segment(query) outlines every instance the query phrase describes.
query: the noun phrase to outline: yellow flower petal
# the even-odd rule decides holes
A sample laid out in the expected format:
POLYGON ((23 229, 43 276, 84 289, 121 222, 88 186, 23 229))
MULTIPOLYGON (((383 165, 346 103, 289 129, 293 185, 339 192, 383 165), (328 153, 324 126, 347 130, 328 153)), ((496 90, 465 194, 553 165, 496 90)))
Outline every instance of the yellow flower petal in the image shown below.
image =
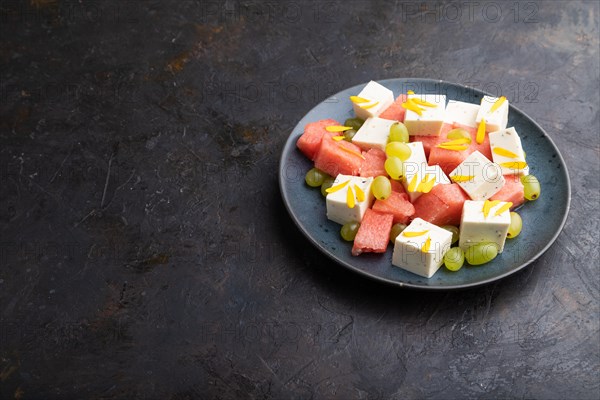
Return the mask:
POLYGON ((358 202, 361 202, 365 200, 365 194, 363 190, 357 185, 355 183, 354 188, 354 189, 356 193, 356 198, 358 202))
POLYGON ((407 95, 414 95, 415 94, 414 91, 410 90, 408 90, 407 93, 407 95))
POLYGON ((346 199, 346 203, 348 207, 348 208, 352 209, 355 205, 355 201, 354 194, 351 187, 349 187, 347 192, 346 199))
POLYGON ((350 181, 349 180, 342 183, 331 187, 327 189, 326 190, 327 193, 333 193, 338 191, 344 188, 350 181))
POLYGON ((344 131, 352 129, 352 127, 336 125, 331 125, 333 126, 327 126, 326 129, 329 132, 344 132, 344 131))
POLYGON ((423 109, 421 108, 409 99, 409 100, 403 103, 402 102, 402 107, 408 110, 412 111, 416 113, 420 116, 422 116, 422 113, 423 109))
POLYGON ((484 118, 483 117, 478 127, 476 137, 476 141, 478 144, 482 144, 485 138, 485 135, 486 123, 484 118))
POLYGON ((526 162, 514 161, 512 162, 506 162, 499 164, 503 167, 516 170, 522 170, 526 168, 527 167, 527 163, 526 162))
POLYGON ((518 158, 518 156, 517 154, 506 149, 501 147, 496 147, 493 149, 493 153, 506 157, 511 158, 518 158))
POLYGON ((406 230, 402 232, 402 236, 403 235, 407 237, 417 237, 423 235, 428 232, 429 232, 429 230, 419 231, 413 231, 407 232, 406 230))
POLYGON ((463 151, 468 149, 470 147, 467 145, 444 145, 443 143, 436 146, 436 147, 448 150, 457 151, 463 151))
POLYGON ((492 113, 498 109, 504 102, 506 99, 506 97, 504 96, 499 97, 492 106, 490 110, 490 113, 492 113))
POLYGON ((417 188, 418 182, 418 177, 416 173, 412 178, 408 186, 407 190, 410 192, 415 192, 417 188))
POLYGON ((334 136, 331 138, 335 141, 340 141, 345 139, 345 136, 341 135, 339 136, 334 136))
POLYGON ((511 208, 513 204, 512 202, 508 202, 506 203, 498 209, 496 210, 495 215, 496 216, 500 215, 504 212, 510 209, 510 206, 511 208))
POLYGON ((362 109, 369 109, 374 107, 379 104, 379 101, 377 101, 371 104, 366 105, 358 104, 362 109))
POLYGON ((430 248, 431 242, 431 238, 429 235, 425 242, 422 246, 421 251, 424 253, 428 253, 430 248))
POLYGON ((414 102, 416 104, 421 106, 432 107, 437 107, 437 105, 436 104, 425 101, 418 98, 411 98, 410 100, 414 102))
POLYGON ((444 146, 448 145, 452 146, 456 145, 469 144, 471 143, 471 139, 469 138, 461 138, 457 139, 441 143, 439 144, 444 146))
POLYGON ((339 146, 342 150, 350 154, 360 157, 364 160, 366 158, 363 155, 355 151, 349 149, 344 146, 339 146))
POLYGON ((370 102, 370 100, 357 96, 350 96, 350 100, 354 103, 358 104, 361 103, 366 103, 370 102))
POLYGON ((474 177, 474 175, 454 175, 450 177, 452 181, 459 183, 462 182, 467 182, 473 179, 474 177))
POLYGON ((485 200, 484 203, 482 211, 485 219, 489 214, 489 213, 493 207, 500 203, 500 201, 498 200, 491 201, 489 200, 485 200))

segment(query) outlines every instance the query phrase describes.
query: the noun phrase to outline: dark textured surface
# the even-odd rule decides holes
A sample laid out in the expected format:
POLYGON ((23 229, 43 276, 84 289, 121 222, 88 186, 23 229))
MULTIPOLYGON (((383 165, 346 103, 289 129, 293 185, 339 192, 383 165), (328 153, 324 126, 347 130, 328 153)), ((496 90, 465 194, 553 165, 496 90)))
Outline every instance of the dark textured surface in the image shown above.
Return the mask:
POLYGON ((0 398, 44 399, 61 398, 378 398, 563 398, 594 399, 599 397, 599 130, 599 2, 480 2, 376 4, 368 2, 274 2, 108 1, 26 0, 1 2, 0 205, 1 256, 0 283, 0 398), (395 77, 426 77, 466 84, 492 92, 497 89, 544 127, 564 154, 573 184, 572 208, 566 227, 554 246, 532 266, 500 282, 470 291, 442 293, 404 291, 370 282, 330 263, 296 231, 281 202, 276 173, 279 154, 291 129, 308 110, 332 93, 367 80, 395 77))

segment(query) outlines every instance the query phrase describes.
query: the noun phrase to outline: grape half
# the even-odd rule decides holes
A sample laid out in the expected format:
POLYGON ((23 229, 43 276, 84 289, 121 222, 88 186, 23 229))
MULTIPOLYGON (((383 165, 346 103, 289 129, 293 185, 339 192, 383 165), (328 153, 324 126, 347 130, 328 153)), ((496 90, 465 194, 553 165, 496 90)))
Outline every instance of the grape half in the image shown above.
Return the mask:
POLYGON ((325 191, 329 188, 332 187, 334 183, 334 179, 330 177, 327 177, 324 181, 321 186, 321 191, 322 195, 326 197, 328 193, 325 191))
POLYGON ((389 176, 393 179, 398 180, 402 178, 404 172, 403 163, 401 159, 397 157, 392 156, 387 158, 384 164, 384 167, 389 176))
POLYGON ((349 118, 344 122, 344 126, 347 126, 352 127, 353 130, 358 131, 363 124, 364 122, 362 119, 358 118, 349 118))
POLYGON ((372 192, 375 197, 380 200, 384 200, 388 198, 391 194, 392 189, 391 184, 388 178, 384 176, 377 176, 374 180, 371 187, 372 192))
POLYGON ((495 243, 487 242, 482 242, 469 247, 465 253, 465 257, 468 263, 472 265, 479 265, 484 264, 492 260, 497 256, 498 252, 498 248, 495 243))
POLYGON ((398 142, 409 143, 409 134, 407 129, 402 122, 396 122, 390 126, 389 141, 392 142, 398 142))
POLYGON ((444 256, 444 263, 447 269, 451 271, 457 271, 461 269, 464 263, 465 258, 463 250, 459 247, 454 247, 448 250, 444 256))
POLYGON ((452 241, 451 243, 453 244, 459 240, 459 228, 455 226, 451 225, 445 225, 440 227, 452 233, 452 241))
POLYGON ((528 200, 532 201, 537 199, 540 195, 541 191, 541 186, 538 180, 535 176, 531 175, 524 175, 520 178, 524 188, 524 197, 528 200))
POLYGON ((403 161, 407 160, 410 156, 412 152, 410 147, 404 143, 398 142, 391 142, 386 145, 385 153, 389 157, 397 157, 403 161))
POLYGON ((347 223, 343 225, 340 231, 341 236, 344 240, 349 241, 353 241, 355 238, 357 233, 360 226, 360 223, 356 222, 357 221, 353 221, 347 223))
POLYGON ((397 237, 407 226, 408 225, 397 223, 392 226, 390 233, 390 239, 391 243, 395 243, 395 241, 397 237))
POLYGON ((328 176, 327 174, 326 174, 322 171, 316 168, 312 168, 307 172, 305 176, 305 180, 308 185, 312 187, 318 187, 322 185, 324 181, 328 176))
POLYGON ((511 221, 508 230, 507 238, 514 238, 519 235, 522 229, 522 220, 519 214, 515 212, 510 212, 511 221))

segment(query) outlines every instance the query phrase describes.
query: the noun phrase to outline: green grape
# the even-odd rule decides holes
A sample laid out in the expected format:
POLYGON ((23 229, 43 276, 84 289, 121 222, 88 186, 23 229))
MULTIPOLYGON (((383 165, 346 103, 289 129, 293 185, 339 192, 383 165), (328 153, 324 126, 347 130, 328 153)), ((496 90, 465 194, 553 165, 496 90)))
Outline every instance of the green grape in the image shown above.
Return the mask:
POLYGON ((390 196, 392 191, 390 182, 388 178, 384 176, 377 176, 373 181, 371 188, 373 194, 376 198, 380 200, 384 200, 390 196))
POLYGON ((459 228, 455 226, 451 225, 445 225, 440 227, 452 233, 452 241, 451 243, 453 244, 459 240, 459 228))
POLYGON ((407 129, 402 122, 396 122, 390 126, 389 141, 392 142, 398 142, 409 143, 409 134, 407 129))
POLYGON ((390 239, 391 243, 395 243, 395 241, 397 237, 407 226, 408 225, 397 223, 392 226, 390 233, 390 239))
POLYGON ((398 180, 402 178, 404 174, 404 170, 402 160, 397 157, 392 156, 387 158, 384 164, 384 167, 389 176, 393 179, 398 180))
POLYGON ((541 191, 541 186, 538 180, 535 176, 531 175, 524 175, 520 178, 524 188, 524 197, 528 200, 532 201, 537 199, 540 195, 541 191))
POLYGON ((398 158, 403 161, 407 160, 410 156, 412 152, 410 147, 404 143, 398 142, 391 142, 386 145, 385 153, 388 157, 393 156, 398 158))
POLYGON ((321 191, 322 195, 326 197, 328 193, 325 191, 329 188, 332 187, 334 183, 334 179, 330 177, 327 177, 324 181, 321 186, 321 191))
POLYGON ((312 187, 318 187, 322 185, 324 181, 328 176, 327 174, 326 174, 322 171, 316 168, 313 168, 307 172, 305 176, 305 180, 308 185, 312 187))
POLYGON ((357 117, 355 118, 351 118, 347 119, 344 123, 344 126, 347 126, 352 127, 353 130, 358 131, 363 124, 364 122, 365 121, 357 117))
POLYGON ((453 247, 447 251, 443 258, 446 268, 451 271, 456 271, 460 270, 464 263, 465 258, 463 250, 459 247, 453 247))
POLYGON ((492 260, 497 256, 498 252, 498 248, 495 243, 487 242, 482 242, 469 247, 465 253, 465 257, 468 263, 472 265, 479 265, 484 264, 492 260))
POLYGON ((469 140, 469 144, 470 143, 472 139, 470 134, 464 129, 460 128, 456 128, 449 131, 447 135, 447 138, 453 140, 464 138, 469 140))
POLYGON ((357 131, 353 129, 352 129, 344 132, 344 140, 351 142, 357 131))
POLYGON ((508 230, 507 238, 514 238, 519 235, 522 229, 522 220, 519 214, 515 212, 510 212, 511 221, 508 230))
POLYGON ((349 241, 353 241, 355 238, 357 233, 360 226, 359 222, 352 221, 347 223, 343 225, 340 231, 341 236, 344 240, 349 241))

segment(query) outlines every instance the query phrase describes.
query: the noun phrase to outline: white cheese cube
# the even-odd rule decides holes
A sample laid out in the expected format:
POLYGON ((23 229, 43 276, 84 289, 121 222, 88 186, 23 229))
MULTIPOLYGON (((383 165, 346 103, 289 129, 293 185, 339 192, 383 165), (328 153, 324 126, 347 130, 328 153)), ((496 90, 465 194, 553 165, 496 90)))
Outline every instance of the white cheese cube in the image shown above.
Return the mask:
POLYGON ((342 225, 353 221, 360 222, 366 211, 372 204, 374 197, 371 191, 371 186, 373 181, 373 177, 361 177, 339 174, 336 178, 332 187, 347 182, 340 190, 327 194, 326 201, 327 218, 342 225), (348 191, 352 191, 351 196, 353 197, 355 204, 353 208, 350 208, 347 199, 348 191), (364 199, 359 201, 360 195, 357 186, 364 195, 364 199))
POLYGON ((435 186, 439 184, 450 184, 451 182, 439 165, 429 166, 425 164, 421 164, 415 171, 408 171, 402 181, 403 184, 411 202, 413 202, 424 193, 428 192, 435 186), (433 181, 433 185, 426 183, 433 181))
POLYGON ((471 154, 449 174, 450 179, 459 184, 472 200, 484 200, 489 198, 499 191, 505 185, 505 180, 502 174, 501 167, 488 159, 478 151, 476 151, 471 154))
POLYGON ((374 81, 370 81, 357 96, 370 101, 365 104, 357 103, 353 102, 353 106, 356 116, 364 120, 368 118, 379 116, 384 111, 394 102, 394 97, 393 92, 382 85, 374 81))
MULTIPOLYGON (((423 175, 422 174, 427 166, 427 159, 425 155, 422 142, 405 143, 411 150, 411 154, 409 158, 403 161, 404 175, 401 181, 405 189, 407 189, 412 178, 416 174, 420 174, 418 180, 422 179, 423 175)), ((416 194, 412 196, 409 194, 412 200, 418 198, 420 194, 416 194)))
POLYGON ((480 108, 478 104, 467 103, 459 101, 450 100, 446 108, 446 112, 445 123, 452 124, 456 123, 467 126, 472 127, 477 127, 476 119, 480 108))
POLYGON ((491 110, 494 105, 499 98, 488 96, 484 96, 481 101, 481 105, 476 118, 477 127, 483 118, 485 120, 487 132, 491 132, 501 130, 506 128, 508 120, 509 101, 506 98, 499 107, 493 112, 491 110))
POLYGON ((397 122, 396 121, 384 119, 376 117, 372 117, 367 119, 356 133, 351 142, 361 147, 364 151, 373 148, 377 148, 384 151, 387 144, 391 125, 397 122))
POLYGON ((504 163, 519 162, 525 162, 525 157, 520 138, 513 126, 509 128, 489 133, 490 144, 492 152, 493 161, 501 166, 503 175, 512 175, 516 174, 521 175, 529 175, 529 167, 527 166, 522 169, 518 169, 509 168, 509 166, 504 163), (510 154, 512 152, 514 156, 510 154))
POLYGON ((432 277, 442 264, 444 255, 451 248, 452 233, 444 229, 430 223, 419 218, 415 218, 407 228, 396 238, 394 246, 392 261, 393 265, 421 276, 428 278, 432 277), (425 249, 424 245, 429 240, 429 250, 425 249), (424 232, 416 236, 410 236, 411 231, 416 234, 424 232))
POLYGON ((412 94, 407 96, 409 102, 413 99, 433 104, 434 106, 419 105, 418 103, 412 103, 421 109, 421 115, 414 111, 407 109, 406 111, 404 123, 410 135, 435 136, 439 136, 443 124, 445 119, 446 103, 446 96, 437 94, 412 94))
POLYGON ((509 210, 507 209, 496 216, 496 212, 507 203, 505 202, 500 202, 495 206, 491 208, 487 217, 483 214, 484 201, 474 201, 466 200, 463 206, 463 210, 460 227, 459 242, 459 247, 466 252, 469 247, 476 244, 484 242, 494 243, 497 247, 500 254, 503 250, 511 219, 509 210))

